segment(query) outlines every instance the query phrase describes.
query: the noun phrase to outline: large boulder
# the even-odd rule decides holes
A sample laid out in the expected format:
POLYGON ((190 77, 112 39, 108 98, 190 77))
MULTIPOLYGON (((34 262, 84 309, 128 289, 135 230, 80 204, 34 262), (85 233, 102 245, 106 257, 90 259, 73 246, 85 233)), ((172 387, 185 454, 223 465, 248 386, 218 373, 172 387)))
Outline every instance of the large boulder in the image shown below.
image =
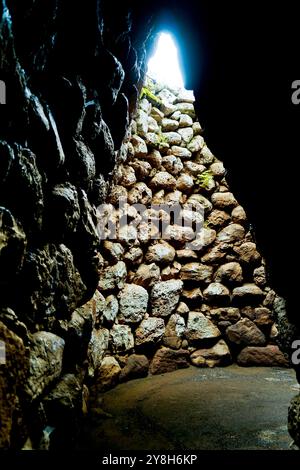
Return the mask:
POLYGON ((243 318, 233 325, 228 327, 226 330, 226 334, 229 340, 234 343, 238 345, 253 345, 262 346, 266 344, 266 338, 260 329, 256 326, 254 322, 247 318, 243 318))
POLYGON ((188 316, 187 327, 186 326, 185 336, 188 341, 192 343, 196 343, 203 340, 207 341, 208 340, 215 340, 221 336, 221 332, 219 330, 203 313, 199 312, 190 312, 188 316))
POLYGON ((140 322, 147 310, 148 302, 148 293, 145 288, 141 286, 133 284, 126 284, 124 288, 120 291, 119 296, 119 300, 120 318, 127 323, 133 323, 140 322))
POLYGON ((289 363, 283 353, 279 350, 278 346, 274 345, 268 345, 264 347, 252 346, 245 347, 238 356, 237 361, 239 365, 244 366, 259 366, 282 367, 289 367, 289 363))
POLYGON ((149 361, 146 356, 142 355, 132 354, 128 359, 127 363, 122 370, 119 377, 119 382, 123 382, 134 379, 145 377, 148 375, 149 365, 149 361))
POLYGON ((243 280, 243 274, 242 269, 239 263, 235 262, 230 262, 221 266, 217 271, 214 277, 215 282, 219 282, 231 285, 234 284, 240 284, 243 280))
POLYGON ((134 339, 133 335, 129 326, 125 325, 115 324, 110 331, 110 343, 112 351, 116 353, 126 352, 134 348, 134 339))
POLYGON ((230 351, 225 341, 221 339, 218 343, 211 348, 201 349, 197 350, 192 353, 190 357, 192 364, 198 367, 211 367, 229 365, 232 360, 230 351))
POLYGON ((263 299, 264 295, 263 291, 257 286, 254 284, 249 283, 242 286, 234 288, 232 294, 233 301, 235 304, 244 305, 250 305, 257 304, 263 299))
POLYGON ((151 307, 153 316, 158 316, 165 317, 171 315, 175 309, 179 301, 181 291, 182 291, 183 284, 181 280, 169 280, 157 283, 151 290, 151 307))
POLYGON ((145 346, 152 345, 156 343, 161 339, 164 334, 165 330, 165 325, 163 319, 159 318, 150 317, 143 320, 135 332, 135 342, 136 346, 145 346))
POLYGON ((155 354, 150 365, 150 373, 154 375, 166 373, 175 371, 175 370, 189 367, 189 363, 188 360, 189 356, 189 352, 183 349, 175 350, 163 347, 155 353, 155 354))

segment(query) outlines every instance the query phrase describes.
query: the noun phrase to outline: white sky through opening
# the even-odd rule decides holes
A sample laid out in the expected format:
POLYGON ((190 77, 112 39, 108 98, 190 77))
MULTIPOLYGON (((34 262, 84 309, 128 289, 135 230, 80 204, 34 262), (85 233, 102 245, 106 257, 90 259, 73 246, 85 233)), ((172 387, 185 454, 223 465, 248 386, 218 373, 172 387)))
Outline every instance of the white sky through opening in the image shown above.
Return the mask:
POLYGON ((149 60, 148 65, 148 70, 147 72, 148 76, 154 79, 160 83, 162 83, 174 88, 184 88, 184 83, 182 74, 179 63, 177 48, 171 34, 163 32, 159 36, 154 54, 149 60))

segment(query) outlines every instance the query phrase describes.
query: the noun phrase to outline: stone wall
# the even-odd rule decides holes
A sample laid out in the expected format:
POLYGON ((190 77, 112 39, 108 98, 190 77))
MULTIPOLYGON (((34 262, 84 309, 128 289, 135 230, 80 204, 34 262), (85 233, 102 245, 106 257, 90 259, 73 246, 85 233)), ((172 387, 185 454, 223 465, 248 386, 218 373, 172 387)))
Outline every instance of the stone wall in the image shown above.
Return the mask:
POLYGON ((163 373, 191 365, 202 367, 222 366, 235 362, 243 366, 258 365, 287 366, 287 361, 276 344, 277 331, 274 313, 274 301, 278 302, 275 292, 268 285, 265 263, 258 250, 245 213, 228 186, 225 167, 210 151, 205 142, 202 129, 195 114, 193 93, 185 90, 169 90, 147 78, 143 89, 137 113, 131 124, 131 134, 122 147, 122 161, 114 178, 114 183, 105 205, 101 209, 101 234, 104 239, 100 248, 103 264, 98 289, 88 308, 94 305, 97 317, 97 328, 93 330, 89 351, 89 375, 94 377, 99 391, 106 390, 118 382, 145 375, 163 373), (179 219, 174 221, 168 209, 179 208, 179 219))

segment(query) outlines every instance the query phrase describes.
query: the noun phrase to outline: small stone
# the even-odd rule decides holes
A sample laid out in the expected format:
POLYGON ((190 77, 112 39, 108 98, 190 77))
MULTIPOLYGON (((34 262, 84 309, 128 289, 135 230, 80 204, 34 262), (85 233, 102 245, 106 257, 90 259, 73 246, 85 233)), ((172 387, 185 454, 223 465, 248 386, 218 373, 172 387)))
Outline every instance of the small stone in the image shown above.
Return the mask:
POLYGON ((237 253, 241 262, 247 264, 256 264, 260 262, 261 258, 261 257, 256 248, 256 244, 252 242, 246 242, 239 246, 234 248, 234 252, 237 253))
POLYGON ((160 169, 162 164, 162 157, 159 151, 155 149, 148 154, 146 158, 147 160, 153 168, 158 169, 160 169))
POLYGON ((227 322, 234 323, 241 319, 240 311, 238 308, 230 307, 220 307, 222 308, 212 309, 209 310, 211 317, 214 321, 221 322, 227 322))
POLYGON ((175 111, 180 111, 181 114, 186 114, 190 116, 191 118, 195 118, 195 111, 194 107, 192 103, 186 103, 182 102, 175 105, 175 111))
POLYGON ((150 188, 144 183, 142 182, 137 182, 129 192, 128 195, 128 200, 129 204, 137 204, 139 203, 144 205, 148 205, 152 200, 152 192, 150 188))
POLYGON ((189 367, 188 359, 189 355, 188 351, 180 349, 179 350, 175 350, 163 347, 157 351, 154 356, 150 365, 150 373, 154 375, 166 373, 174 371, 180 369, 189 367))
POLYGON ((190 159, 192 155, 192 154, 187 148, 183 147, 175 146, 175 145, 171 147, 171 151, 173 155, 179 157, 183 159, 190 159))
POLYGON ((160 341, 165 332, 165 325, 163 319, 150 317, 143 320, 135 332, 135 342, 136 346, 147 345, 151 345, 155 344, 160 341))
POLYGON ((131 138, 131 142, 133 146, 134 150, 135 157, 140 158, 146 157, 148 153, 147 145, 143 139, 137 135, 133 135, 131 138))
POLYGON ((202 302, 203 297, 201 289, 198 287, 191 289, 184 289, 182 293, 182 297, 185 302, 187 302, 190 307, 198 307, 202 302))
POLYGON ((189 115, 185 114, 181 114, 179 120, 179 126, 180 128, 184 128, 193 126, 193 121, 191 117, 189 115))
POLYGON ((128 193, 126 189, 126 188, 123 187, 118 185, 114 185, 116 186, 113 186, 109 194, 108 201, 111 204, 115 206, 117 206, 118 205, 120 200, 127 200, 128 193))
POLYGON ((251 320, 247 318, 243 318, 233 325, 227 328, 226 334, 230 341, 236 344, 241 345, 265 345, 266 341, 265 335, 262 332, 251 320))
POLYGON ((190 192, 192 189, 194 185, 194 181, 192 177, 186 174, 182 174, 177 180, 176 187, 179 191, 186 192, 190 192))
POLYGON ((235 223, 243 225, 247 220, 247 217, 245 212, 242 206, 238 206, 234 208, 231 214, 232 221, 235 223))
POLYGON ((198 259, 196 252, 190 249, 181 249, 183 250, 178 250, 176 251, 176 255, 177 259, 181 261, 196 260, 198 259))
POLYGON ((172 262, 174 260, 176 252, 175 250, 170 244, 163 240, 160 240, 160 242, 149 246, 148 250, 145 256, 145 261, 150 262, 148 263, 168 264, 172 262))
POLYGON ((180 129, 177 131, 180 136, 181 136, 182 140, 185 144, 188 144, 191 140, 193 137, 193 132, 192 128, 188 127, 180 129))
POLYGON ((242 283, 243 279, 243 274, 242 269, 239 263, 235 262, 231 262, 223 265, 218 269, 216 273, 214 278, 215 282, 221 282, 228 283, 229 285, 242 283))
POLYGON ((180 314, 178 315, 183 315, 183 316, 189 313, 189 309, 187 305, 183 302, 179 302, 178 306, 176 310, 176 313, 180 314))
POLYGON ((201 257, 201 262, 206 264, 217 264, 221 263, 224 259, 226 255, 226 250, 227 249, 223 248, 223 244, 218 244, 210 249, 205 255, 201 257))
POLYGON ((217 238, 218 242, 229 243, 235 243, 242 240, 244 238, 245 234, 245 230, 241 225, 237 224, 230 224, 219 232, 217 236, 217 238))
POLYGON ((160 279, 160 270, 158 266, 154 263, 152 263, 148 265, 144 264, 141 264, 135 274, 132 281, 133 283, 144 287, 147 288, 151 286, 160 279))
POLYGON ((240 353, 237 359, 237 363, 242 366, 259 366, 282 367, 289 367, 289 363, 283 354, 276 345, 269 345, 264 347, 260 347, 250 346, 243 349, 240 353))
POLYGON ((251 305, 259 303, 263 299, 264 295, 263 291, 257 286, 253 284, 248 283, 234 289, 233 288, 232 297, 233 301, 236 303, 244 305, 250 304, 251 305))
POLYGON ((193 208, 194 204, 196 207, 202 207, 205 212, 205 213, 209 213, 212 209, 212 205, 210 201, 202 195, 198 194, 192 194, 187 201, 187 205, 191 205, 193 208))
POLYGON ((162 158, 162 164, 166 171, 173 175, 174 176, 178 175, 183 169, 183 165, 179 157, 175 157, 174 155, 168 155, 162 158))
POLYGON ((98 284, 100 291, 106 291, 116 289, 114 288, 121 289, 125 284, 126 277, 127 275, 127 271, 125 263, 123 261, 119 261, 119 262, 112 266, 105 268, 102 272, 100 276, 99 285, 98 284))
POLYGON ((185 322, 183 318, 179 314, 175 313, 176 314, 172 314, 167 324, 163 338, 163 343, 164 345, 173 349, 180 349, 182 342, 182 338, 185 331, 185 322))
POLYGON ((167 144, 172 145, 176 146, 181 144, 182 138, 180 134, 176 132, 163 132, 162 134, 162 138, 164 142, 169 143, 167 144))
POLYGON ((215 241, 216 237, 216 231, 212 229, 205 227, 203 227, 197 234, 197 235, 196 239, 192 242, 190 247, 194 250, 197 251, 203 251, 209 247, 215 241))
POLYGON ((232 193, 228 192, 217 192, 219 193, 214 193, 211 198, 211 200, 214 206, 219 209, 231 209, 236 206, 238 205, 238 204, 235 198, 232 193))
POLYGON ((138 265, 142 262, 143 256, 143 252, 141 248, 139 247, 132 247, 126 252, 124 256, 124 260, 130 265, 138 265))
POLYGON ((171 241, 174 245, 179 246, 181 246, 187 242, 191 242, 195 237, 195 233, 191 227, 187 227, 175 225, 168 225, 165 230, 163 234, 164 239, 171 241))
POLYGON ((180 90, 175 100, 175 103, 185 102, 186 103, 193 103, 195 102, 195 98, 194 93, 192 90, 180 89, 180 90))
POLYGON ((224 340, 220 340, 218 343, 211 348, 207 349, 203 349, 197 350, 191 354, 190 358, 193 365, 200 367, 206 367, 225 366, 231 364, 232 360, 229 348, 224 340))
POLYGON ((222 178, 225 174, 225 170, 224 166, 222 162, 218 162, 211 164, 209 169, 214 177, 218 178, 222 178))
POLYGON ((146 356, 142 355, 133 354, 129 357, 125 366, 122 370, 119 377, 119 382, 125 382, 131 380, 140 378, 145 377, 148 375, 149 366, 149 362, 146 356))
POLYGON ((209 285, 203 292, 204 298, 207 302, 218 305, 219 304, 225 304, 229 303, 230 299, 230 293, 228 289, 222 284, 218 282, 214 282, 209 285))
POLYGON ((266 285, 267 284, 265 267, 264 266, 260 266, 254 270, 253 277, 253 279, 256 285, 262 288, 264 288, 266 285))
POLYGON ((151 116, 148 116, 148 128, 149 132, 154 133, 159 133, 160 130, 156 120, 151 116))
POLYGON ((185 334, 186 338, 189 342, 197 342, 203 340, 212 340, 220 337, 221 335, 219 330, 203 313, 199 312, 189 312, 187 326, 185 334))
POLYGON ((265 307, 257 307, 259 308, 255 308, 254 312, 255 312, 254 318, 254 322, 257 326, 262 327, 269 326, 273 324, 272 312, 268 309, 265 307))
POLYGON ((121 244, 118 243, 114 243, 108 240, 105 240, 103 244, 103 253, 108 260, 114 263, 116 263, 121 260, 122 257, 124 253, 124 249, 121 244))
POLYGON ((178 121, 173 119, 163 118, 161 122, 162 130, 165 132, 171 131, 175 131, 178 129, 179 125, 178 121))
POLYGON ((195 136, 198 135, 202 134, 203 130, 199 122, 194 122, 192 126, 193 131, 195 136))
MULTIPOLYGON (((214 162, 215 157, 206 145, 204 145, 204 146, 202 149, 198 158, 198 162, 204 165, 208 165, 214 162)), ((195 134, 196 136, 196 132, 194 130, 195 134)))
POLYGON ((164 117, 163 111, 162 113, 158 108, 154 107, 152 107, 151 114, 151 115, 156 121, 156 122, 160 123, 164 117))
POLYGON ((176 100, 176 95, 166 88, 164 88, 158 93, 157 97, 161 100, 165 101, 171 104, 173 104, 176 100))
POLYGON ((139 136, 145 137, 148 131, 148 114, 144 111, 141 109, 139 109, 136 118, 137 132, 139 136))
POLYGON ((172 175, 167 172, 162 171, 157 173, 156 174, 151 180, 148 185, 155 190, 160 189, 164 189, 171 190, 175 189, 176 185, 176 180, 172 175))
POLYGON ((110 356, 106 356, 103 360, 100 367, 97 370, 96 378, 97 382, 97 391, 102 392, 107 390, 113 387, 117 384, 119 376, 121 372, 121 368, 115 358, 110 356))
POLYGON ((106 299, 105 306, 104 311, 103 309, 102 317, 104 321, 110 324, 113 324, 117 316, 119 308, 119 306, 117 298, 113 295, 109 295, 106 299))
POLYGON ((126 323, 135 323, 141 321, 143 317, 147 310, 148 300, 148 294, 146 290, 141 286, 133 284, 126 284, 119 294, 119 305, 121 317, 126 323))
POLYGON ((208 224, 214 228, 223 228, 230 220, 230 215, 224 211, 218 210, 217 209, 212 211, 209 215, 207 219, 208 224))
POLYGON ((175 309, 178 304, 180 295, 182 288, 183 284, 181 280, 169 280, 160 282, 153 286, 151 293, 151 302, 152 314, 155 316, 159 316, 163 317, 171 315, 175 309))
POLYGON ((200 135, 196 135, 187 146, 188 150, 193 153, 201 151, 205 145, 203 137, 200 135))
POLYGON ((112 351, 115 353, 125 352, 133 349, 134 345, 134 339, 130 327, 126 325, 115 324, 110 331, 110 342, 112 351))
POLYGON ((134 170, 136 177, 138 181, 142 181, 146 179, 149 175, 152 169, 152 168, 149 162, 147 161, 140 160, 136 160, 132 162, 131 165, 134 170))
POLYGON ((109 345, 109 330, 104 328, 98 329, 93 329, 90 341, 88 347, 88 373, 89 377, 94 377, 95 372, 101 364, 102 361, 108 349, 109 345))
POLYGON ((183 281, 190 281, 203 282, 207 283, 211 282, 213 273, 213 269, 211 266, 207 266, 203 264, 195 262, 192 262, 187 264, 183 266, 181 270, 180 277, 183 281))
POLYGON ((185 163, 184 161, 184 166, 187 173, 193 176, 197 176, 206 171, 206 167, 203 165, 190 161, 186 161, 185 163))

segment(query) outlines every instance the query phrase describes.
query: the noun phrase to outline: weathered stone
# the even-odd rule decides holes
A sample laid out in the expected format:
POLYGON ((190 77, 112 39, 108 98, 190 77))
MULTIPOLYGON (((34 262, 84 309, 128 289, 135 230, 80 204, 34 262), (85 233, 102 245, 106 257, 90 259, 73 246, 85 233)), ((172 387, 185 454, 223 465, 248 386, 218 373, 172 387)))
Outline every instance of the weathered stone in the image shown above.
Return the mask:
POLYGON ((157 108, 156 107, 152 107, 151 111, 151 115, 156 121, 160 123, 164 117, 164 113, 157 108))
POLYGON ((224 340, 220 340, 218 343, 211 348, 207 349, 200 349, 193 352, 190 357, 192 364, 198 367, 209 367, 222 366, 229 365, 232 361, 230 351, 227 345, 224 340))
POLYGON ((224 166, 222 162, 218 162, 211 164, 209 169, 213 176, 217 178, 222 178, 225 174, 225 170, 224 166))
POLYGON ((242 269, 239 263, 235 262, 231 262, 223 265, 218 269, 214 277, 215 282, 227 283, 231 285, 234 284, 240 284, 243 280, 243 274, 242 269))
POLYGON ((65 342, 62 338, 49 332, 44 331, 40 331, 33 334, 29 360, 29 375, 27 380, 25 389, 28 396, 33 400, 40 396, 49 385, 60 376, 62 369, 62 365, 65 342))
POLYGON ((117 240, 121 243, 128 247, 132 246, 135 243, 138 238, 138 233, 137 229, 134 225, 128 224, 130 225, 126 225, 120 226, 120 227, 117 232, 117 240))
POLYGON ((168 225, 163 233, 164 239, 168 240, 173 243, 177 246, 181 246, 187 242, 192 242, 190 241, 194 240, 195 236, 194 230, 190 227, 186 227, 177 225, 168 225))
POLYGON ((112 242, 108 240, 105 240, 102 247, 103 251, 103 253, 107 258, 110 262, 116 263, 121 260, 122 257, 124 253, 124 249, 121 244, 112 242))
POLYGON ((162 157, 159 151, 155 149, 153 151, 146 156, 147 161, 151 164, 152 167, 156 169, 160 169, 162 164, 162 157))
POLYGON ((217 245, 212 247, 205 255, 201 257, 201 261, 202 263, 215 264, 220 264, 224 259, 225 258, 227 249, 224 246, 224 244, 219 244, 217 245))
POLYGON ((215 241, 217 234, 216 236, 216 231, 210 228, 204 227, 202 227, 200 231, 197 234, 196 238, 190 245, 191 248, 196 251, 203 251, 211 245, 215 241))
POLYGON ((289 367, 289 363, 283 354, 276 345, 267 345, 269 346, 261 347, 249 346, 244 348, 237 357, 237 361, 239 365, 244 366, 259 366, 282 367, 289 367))
POLYGON ((138 181, 142 181, 146 179, 149 175, 152 169, 152 168, 149 162, 147 161, 140 160, 136 160, 132 162, 131 165, 133 167, 136 177, 138 181))
POLYGON ((93 329, 88 349, 88 373, 90 377, 94 377, 95 371, 99 368, 104 357, 108 349, 109 345, 109 329, 102 328, 97 330, 93 329))
POLYGON ((121 318, 128 323, 135 323, 141 321, 143 317, 147 310, 148 300, 148 294, 146 290, 141 286, 133 284, 126 284, 119 294, 119 305, 121 318))
POLYGON ((167 281, 159 282, 152 288, 151 295, 151 302, 152 314, 155 316, 159 316, 163 317, 171 315, 175 309, 179 301, 179 297, 182 290, 183 283, 179 280, 169 280, 167 281))
POLYGON ((184 128, 193 126, 193 121, 191 117, 189 115, 185 114, 181 114, 179 120, 179 126, 180 128, 184 128))
POLYGON ((213 273, 213 268, 200 263, 193 262, 187 264, 183 266, 181 270, 180 277, 183 281, 190 281, 203 282, 207 283, 211 282, 213 273))
POLYGON ((198 287, 191 289, 184 289, 182 293, 182 297, 185 302, 191 307, 197 307, 201 304, 203 297, 201 289, 198 287))
POLYGON ((230 307, 222 307, 220 308, 214 309, 210 309, 209 313, 210 313, 211 318, 215 321, 219 321, 217 322, 224 321, 234 323, 238 321, 241 317, 240 312, 238 308, 230 307))
POLYGON ((187 173, 193 176, 197 176, 206 171, 206 167, 203 165, 191 161, 188 161, 184 162, 184 167, 187 173))
POLYGON ((237 253, 241 262, 247 264, 256 264, 260 262, 261 258, 261 257, 256 248, 256 244, 252 242, 246 242, 239 246, 234 248, 234 252, 237 253))
POLYGON ((228 192, 217 192, 219 193, 214 193, 211 198, 211 200, 214 206, 219 209, 231 210, 233 208, 238 205, 238 204, 235 198, 232 193, 228 192))
POLYGON ((164 334, 165 330, 165 325, 163 319, 159 318, 150 317, 143 320, 135 332, 135 342, 136 346, 142 346, 151 345, 155 344, 160 341, 160 340, 164 334))
POLYGON ((180 89, 175 100, 175 103, 185 102, 186 103, 194 103, 195 101, 195 99, 194 92, 191 90, 180 89))
POLYGON ((118 261, 115 265, 105 268, 100 275, 99 288, 102 291, 106 291, 116 289, 122 289, 125 284, 126 277, 127 273, 126 264, 122 261, 118 261))
POLYGON ((242 225, 247 221, 247 217, 245 212, 242 206, 238 206, 234 208, 231 214, 231 216, 233 223, 241 224, 242 225))
POLYGON ((253 320, 256 325, 260 327, 271 326, 273 323, 272 312, 268 309, 265 307, 259 307, 254 309, 254 320, 253 320))
POLYGON ((113 324, 117 316, 119 308, 118 302, 117 298, 113 295, 109 295, 106 299, 105 304, 104 311, 103 309, 102 317, 103 321, 104 321, 109 324, 113 324))
POLYGON ((180 314, 178 315, 182 315, 184 316, 188 314, 189 312, 189 307, 185 304, 187 303, 181 302, 180 301, 176 309, 176 313, 180 314))
POLYGON ((183 142, 186 144, 187 144, 190 142, 194 135, 192 128, 188 127, 185 128, 179 129, 178 128, 178 133, 181 137, 183 142))
POLYGON ((120 166, 118 169, 118 176, 117 181, 118 185, 119 185, 126 188, 130 188, 137 182, 135 172, 133 167, 128 165, 123 165, 125 166, 120 166))
POLYGON ((184 319, 179 314, 175 313, 176 314, 172 314, 167 324, 163 338, 163 344, 168 347, 175 349, 179 349, 181 347, 183 334, 184 334, 186 325, 184 319))
POLYGON ((178 129, 179 125, 178 121, 173 119, 163 118, 161 122, 162 130, 165 132, 171 131, 175 131, 178 129))
POLYGON ((288 429, 291 436, 298 447, 299 447, 300 443, 300 394, 298 393, 291 401, 288 412, 288 429))
POLYGON ((181 250, 177 250, 176 253, 177 259, 181 261, 185 261, 194 260, 198 258, 196 252, 190 249, 183 249, 181 250))
POLYGON ((119 377, 119 382, 126 382, 126 381, 140 378, 145 377, 148 375, 149 366, 149 362, 146 356, 142 355, 133 354, 129 357, 125 366, 122 370, 119 377))
POLYGON ((195 136, 201 134, 202 134, 203 130, 199 122, 194 122, 192 126, 193 130, 195 136))
POLYGON ((134 339, 133 335, 129 326, 125 325, 115 324, 110 331, 110 342, 111 348, 114 353, 126 352, 134 348, 134 339))
POLYGON ((133 146, 134 150, 134 153, 137 158, 142 158, 147 156, 148 151, 147 146, 145 142, 142 138, 137 135, 133 135, 131 138, 131 142, 133 146))
POLYGON ((259 266, 261 267, 256 268, 253 273, 253 279, 256 285, 262 288, 264 288, 265 287, 267 282, 266 277, 266 271, 264 266, 259 266))
POLYGON ((142 262, 143 256, 143 252, 141 248, 139 247, 134 247, 136 246, 132 247, 126 252, 124 256, 124 260, 130 265, 138 265, 142 262))
POLYGON ((225 304, 229 303, 230 299, 230 293, 228 289, 222 284, 218 282, 214 282, 209 285, 203 292, 204 298, 207 302, 214 304, 225 304))
POLYGON ((180 111, 181 114, 186 114, 193 118, 195 118, 195 110, 193 105, 194 104, 190 103, 181 102, 175 105, 175 110, 173 111, 180 111))
POLYGON ((245 230, 241 225, 237 224, 230 224, 219 232, 217 236, 217 240, 220 242, 227 243, 235 243, 242 240, 244 238, 245 234, 245 230))
POLYGON ((184 192, 190 192, 194 185, 194 181, 192 177, 186 174, 183 174, 177 179, 176 188, 181 191, 184 192))
POLYGON ((174 155, 168 155, 162 158, 162 164, 167 172, 174 176, 178 175, 183 169, 183 165, 179 157, 175 157, 174 155))
POLYGON ((150 188, 144 183, 142 182, 138 182, 131 188, 128 194, 128 202, 131 204, 138 204, 138 203, 146 205, 150 203, 151 203, 152 197, 152 192, 150 188))
POLYGON ((163 141, 167 143, 172 146, 173 145, 180 145, 182 140, 182 138, 180 134, 176 132, 163 132, 162 135, 163 141))
POLYGON ((120 200, 123 199, 123 200, 127 200, 128 193, 126 188, 123 187, 118 185, 114 185, 111 190, 109 194, 108 201, 109 203, 115 205, 113 206, 117 206, 118 205, 120 200))
POLYGON ((172 190, 175 189, 176 185, 176 180, 170 173, 161 171, 162 172, 155 173, 157 174, 153 177, 149 183, 149 185, 152 189, 156 190, 161 188, 162 189, 172 190))
POLYGON ((144 111, 141 109, 139 109, 136 117, 137 131, 139 136, 145 137, 148 131, 148 114, 144 111))
POLYGON ((133 277, 133 283, 142 286, 146 288, 151 286, 160 279, 160 270, 158 266, 154 263, 152 263, 148 265, 144 264, 141 264, 136 272, 133 277))
POLYGON ((233 297, 232 297, 234 302, 237 303, 245 305, 249 304, 253 305, 259 303, 262 299, 264 295, 262 290, 257 286, 254 284, 245 284, 242 286, 234 288, 232 293, 233 297))
POLYGON ((163 240, 160 240, 160 242, 149 246, 148 250, 145 256, 145 261, 149 262, 150 263, 156 263, 165 265, 170 263, 174 260, 176 252, 175 250, 170 244, 163 240))
POLYGON ((235 324, 227 328, 226 334, 230 341, 236 344, 241 345, 256 345, 258 346, 265 345, 266 341, 265 335, 262 332, 252 321, 246 318, 240 320, 235 324))
POLYGON ((224 211, 218 210, 213 210, 209 215, 207 219, 208 224, 214 228, 221 228, 225 226, 230 220, 230 215, 224 211))
POLYGON ((205 213, 209 213, 211 211, 212 207, 212 205, 210 201, 202 195, 200 194, 192 194, 187 201, 187 204, 192 206, 196 204, 197 207, 198 205, 204 209, 205 213))
POLYGON ((157 94, 157 97, 161 100, 165 101, 171 104, 173 104, 174 103, 176 99, 176 95, 169 90, 170 89, 164 88, 157 94))
MULTIPOLYGON (((198 157, 197 161, 202 164, 204 165, 208 165, 214 162, 215 158, 211 151, 209 149, 205 144, 198 156, 198 157)), ((196 133, 195 134, 196 136, 196 133)))
POLYGON ((192 155, 192 154, 187 148, 183 147, 176 146, 172 146, 171 149, 171 151, 173 155, 181 158, 182 159, 190 159, 192 155))
POLYGON ((174 371, 180 369, 189 367, 188 359, 189 355, 188 351, 180 349, 179 350, 175 350, 163 347, 155 353, 155 354, 150 365, 150 373, 154 375, 166 373, 174 371))
POLYGON ((188 150, 193 153, 198 152, 202 150, 205 144, 203 137, 200 135, 198 135, 194 137, 187 146, 188 150))
POLYGON ((103 359, 103 360, 100 366, 97 370, 96 378, 97 390, 98 392, 102 392, 107 390, 113 387, 117 384, 119 376, 121 372, 121 368, 117 361, 114 357, 108 356, 103 359))
POLYGON ((185 336, 188 341, 192 343, 198 342, 204 340, 213 340, 218 338, 222 335, 219 330, 203 313, 199 312, 189 312, 187 325, 185 333, 185 336))

